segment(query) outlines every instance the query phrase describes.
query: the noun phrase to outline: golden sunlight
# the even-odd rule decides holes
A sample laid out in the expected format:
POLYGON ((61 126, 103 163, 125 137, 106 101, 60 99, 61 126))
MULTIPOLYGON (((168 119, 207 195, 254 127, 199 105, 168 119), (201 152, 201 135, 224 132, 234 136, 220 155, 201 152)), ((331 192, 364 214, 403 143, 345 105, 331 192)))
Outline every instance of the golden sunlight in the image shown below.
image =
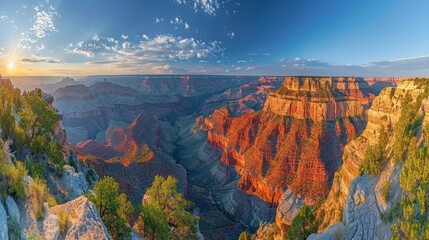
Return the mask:
POLYGON ((9 70, 13 70, 15 67, 15 62, 11 60, 11 61, 8 62, 7 67, 9 70))

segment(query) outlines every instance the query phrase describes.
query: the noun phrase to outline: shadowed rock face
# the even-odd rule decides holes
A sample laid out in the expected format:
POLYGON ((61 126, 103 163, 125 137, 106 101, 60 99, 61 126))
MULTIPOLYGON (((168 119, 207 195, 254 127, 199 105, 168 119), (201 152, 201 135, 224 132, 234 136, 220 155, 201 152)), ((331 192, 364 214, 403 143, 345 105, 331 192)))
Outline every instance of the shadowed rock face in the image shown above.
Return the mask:
POLYGON ((255 81, 257 77, 210 76, 209 76, 118 76, 107 79, 92 77, 78 82, 82 84, 58 88, 53 94, 55 100, 54 105, 63 115, 63 125, 69 133, 69 141, 73 144, 89 139, 95 139, 98 133, 108 130, 111 121, 125 122, 129 124, 142 113, 146 113, 155 116, 161 121, 167 121, 173 124, 178 117, 193 114, 206 99, 216 94, 221 93, 230 88, 237 87, 255 81))
POLYGON ((341 162, 342 151, 345 144, 360 134, 365 124, 364 109, 373 96, 369 94, 368 84, 362 80, 354 78, 300 77, 287 77, 282 87, 268 97, 262 111, 244 114, 235 118, 231 116, 226 109, 218 109, 209 117, 197 121, 201 128, 206 130, 208 142, 213 146, 221 150, 221 162, 228 165, 232 165, 240 176, 238 187, 247 193, 254 195, 275 206, 286 188, 290 188, 295 194, 302 194, 307 203, 313 203, 327 195, 335 172, 338 168, 341 162))
POLYGON ((100 143, 94 140, 87 140, 76 145, 73 149, 84 159, 88 159, 88 163, 93 166, 98 175, 104 176, 106 175, 114 177, 119 183, 122 191, 128 194, 135 207, 139 205, 146 189, 151 186, 152 181, 156 175, 168 176, 169 175, 176 177, 179 181, 179 191, 185 192, 187 182, 186 177, 186 173, 183 167, 175 163, 174 159, 160 148, 160 138, 163 138, 160 133, 161 126, 157 119, 147 114, 141 114, 126 128, 112 126, 106 131, 104 143, 100 143))

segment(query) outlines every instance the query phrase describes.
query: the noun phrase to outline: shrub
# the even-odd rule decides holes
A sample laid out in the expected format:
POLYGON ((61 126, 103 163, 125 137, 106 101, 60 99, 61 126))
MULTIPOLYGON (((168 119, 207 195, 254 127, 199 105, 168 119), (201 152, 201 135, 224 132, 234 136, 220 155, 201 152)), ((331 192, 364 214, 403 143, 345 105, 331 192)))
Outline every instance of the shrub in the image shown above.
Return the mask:
POLYGON ((382 185, 381 190, 381 192, 384 202, 387 203, 389 199, 390 195, 390 184, 386 179, 386 182, 382 185))
POLYGON ((58 141, 54 141, 49 147, 48 152, 48 156, 50 161, 55 165, 56 171, 58 174, 62 174, 62 171, 64 164, 65 166, 64 155, 62 151, 62 147, 61 145, 58 141))
POLYGON ((28 170, 28 172, 33 179, 37 178, 41 179, 45 179, 45 173, 46 163, 43 162, 35 163, 31 160, 27 160, 25 163, 26 167, 28 170))
POLYGON ((362 161, 361 170, 362 173, 373 174, 380 174, 382 165, 385 160, 386 156, 386 151, 385 149, 387 144, 388 138, 388 136, 384 129, 385 128, 382 128, 379 136, 378 143, 374 146, 370 146, 366 151, 364 156, 364 160, 362 161))
POLYGON ((35 180, 31 181, 29 185, 28 194, 31 200, 33 206, 33 210, 36 217, 39 219, 43 218, 44 210, 43 205, 46 200, 50 195, 45 181, 37 178, 35 180))
POLYGON ((15 166, 11 166, 8 172, 8 190, 9 194, 14 194, 18 199, 22 199, 25 195, 25 184, 24 177, 28 172, 23 163, 18 161, 15 166))
POLYGON ((7 221, 8 229, 9 239, 16 239, 20 240, 21 238, 21 228, 19 223, 16 218, 9 217, 7 221))
POLYGON ((309 235, 317 231, 318 225, 316 222, 315 216, 313 214, 310 208, 304 205, 300 207, 298 215, 293 219, 292 224, 287 234, 286 239, 290 240, 295 239, 301 239, 305 240, 309 235))
POLYGON ((42 153, 46 151, 46 147, 48 146, 49 140, 46 135, 39 135, 30 141, 30 148, 33 154, 37 154, 42 153))
POLYGON ((58 216, 59 220, 60 231, 63 232, 66 230, 69 219, 69 215, 63 211, 61 211, 58 216))
POLYGON ((251 240, 251 236, 247 231, 243 231, 239 236, 238 240, 251 240))
POLYGON ((41 240, 43 239, 41 235, 40 234, 37 229, 32 229, 34 230, 30 230, 27 234, 27 239, 32 240, 41 240))
POLYGON ((46 201, 49 207, 53 207, 57 205, 58 205, 57 200, 50 194, 49 193, 46 197, 46 201))

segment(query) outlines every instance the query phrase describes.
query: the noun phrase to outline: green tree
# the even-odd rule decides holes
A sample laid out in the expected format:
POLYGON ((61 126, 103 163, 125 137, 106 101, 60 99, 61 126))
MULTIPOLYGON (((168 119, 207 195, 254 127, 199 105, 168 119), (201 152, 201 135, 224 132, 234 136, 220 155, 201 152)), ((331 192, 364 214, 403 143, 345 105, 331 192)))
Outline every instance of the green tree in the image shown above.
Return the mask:
POLYGON ((63 151, 62 153, 62 148, 61 144, 57 141, 54 141, 50 146, 49 144, 48 154, 49 160, 55 165, 55 169, 58 175, 61 175, 62 173, 63 166, 65 165, 64 156, 63 151))
POLYGON ((386 147, 388 140, 388 136, 384 128, 382 128, 379 135, 378 139, 378 143, 374 146, 370 146, 366 151, 364 156, 364 160, 362 162, 361 168, 361 172, 369 174, 378 174, 381 172, 381 168, 383 163, 386 159, 386 147))
POLYGON ((287 234, 286 239, 289 240, 304 240, 311 234, 317 231, 318 225, 317 225, 315 217, 310 208, 304 205, 300 207, 298 215, 293 219, 292 224, 287 234))
POLYGON ((152 185, 146 192, 146 196, 149 198, 149 202, 156 201, 161 208, 170 225, 174 230, 172 234, 176 235, 178 238, 187 239, 198 239, 197 230, 197 224, 200 218, 192 213, 193 208, 195 207, 193 203, 185 199, 181 194, 177 192, 177 186, 178 180, 170 175, 166 178, 160 176, 156 176, 152 185))
POLYGON ((99 212, 102 219, 108 230, 110 235, 115 239, 128 238, 130 237, 130 229, 127 225, 128 221, 128 217, 134 210, 131 204, 127 199, 126 195, 119 195, 119 184, 111 177, 104 177, 104 178, 96 182, 94 188, 94 194, 89 193, 88 197, 96 206, 99 212))
POLYGON ((159 205, 157 201, 149 201, 148 203, 144 204, 141 213, 141 217, 143 220, 143 229, 141 229, 145 236, 151 235, 151 239, 160 239, 164 240, 168 238, 170 234, 169 229, 169 225, 167 219, 164 214, 163 208, 159 205))
POLYGON ((20 119, 20 125, 24 131, 26 135, 27 142, 29 142, 35 137, 39 135, 52 134, 54 129, 54 125, 58 119, 58 114, 49 104, 43 97, 43 93, 40 89, 36 89, 29 92, 24 92, 22 99, 22 105, 18 115, 20 119))
POLYGON ((10 90, 2 86, 1 88, 0 86, 0 129, 2 129, 2 134, 4 139, 11 137, 15 124, 15 118, 13 114, 14 102, 14 96, 10 91, 10 90))

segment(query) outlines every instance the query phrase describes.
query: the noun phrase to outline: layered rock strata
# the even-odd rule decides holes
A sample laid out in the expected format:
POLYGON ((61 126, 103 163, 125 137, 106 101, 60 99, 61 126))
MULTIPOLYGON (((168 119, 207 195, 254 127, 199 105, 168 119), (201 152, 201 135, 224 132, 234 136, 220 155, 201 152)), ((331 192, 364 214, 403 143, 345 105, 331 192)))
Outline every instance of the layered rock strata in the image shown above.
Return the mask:
POLYGON ((218 109, 210 117, 197 119, 197 123, 203 131, 207 131, 207 139, 210 144, 222 152, 221 160, 223 164, 234 166, 240 177, 238 187, 247 193, 257 196, 273 206, 275 206, 286 188, 290 189, 296 194, 302 194, 306 202, 311 204, 323 198, 328 193, 333 176, 341 162, 342 150, 345 144, 357 136, 362 130, 365 123, 364 118, 364 107, 371 97, 367 90, 368 85, 354 78, 300 77, 287 77, 282 87, 268 97, 262 111, 244 114, 237 118, 231 117, 226 109, 218 109), (363 86, 361 91, 359 85, 363 86))
MULTIPOLYGON (((402 165, 397 163, 389 156, 381 174, 375 178, 359 177, 360 173, 360 169, 365 153, 369 146, 377 144, 381 129, 394 129, 401 115, 402 107, 402 100, 408 93, 414 101, 425 91, 412 81, 403 80, 396 88, 385 88, 373 102, 371 107, 368 112, 368 122, 364 131, 360 137, 350 142, 345 148, 343 158, 343 164, 334 177, 333 184, 326 200, 317 211, 317 217, 321 223, 319 231, 324 231, 336 223, 341 221, 345 228, 340 235, 345 239, 349 239, 353 235, 362 237, 362 239, 374 238, 387 239, 390 235, 390 225, 387 225, 380 220, 380 215, 390 209, 393 204, 401 199, 401 190, 399 186, 399 178, 402 165), (381 188, 387 181, 390 185, 390 197, 387 203, 382 200, 381 188), (368 221, 362 219, 366 213, 368 221), (364 227, 365 229, 358 228, 360 226, 364 227)), ((423 128, 428 118, 428 108, 427 100, 423 100, 419 113, 423 116, 423 128)), ((314 239, 318 239, 315 234, 314 239)))

